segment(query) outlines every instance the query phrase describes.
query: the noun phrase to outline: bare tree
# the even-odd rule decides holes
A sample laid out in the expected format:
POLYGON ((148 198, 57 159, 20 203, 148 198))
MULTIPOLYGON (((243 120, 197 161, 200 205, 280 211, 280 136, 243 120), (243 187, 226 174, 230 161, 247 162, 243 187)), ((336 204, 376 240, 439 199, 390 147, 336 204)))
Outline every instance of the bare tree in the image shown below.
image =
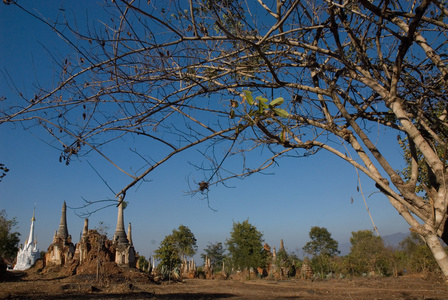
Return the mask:
POLYGON ((447 202, 447 141, 448 133, 446 88, 448 75, 447 56, 448 9, 443 2, 436 0, 394 1, 315 1, 299 0, 255 1, 233 0, 147 1, 117 0, 104 3, 112 19, 103 22, 104 26, 81 30, 68 22, 49 24, 74 48, 74 55, 60 62, 59 78, 55 86, 38 88, 34 97, 1 112, 0 122, 36 121, 61 143, 61 160, 68 162, 73 155, 96 151, 129 176, 131 181, 116 194, 124 196, 126 191, 175 154, 202 144, 203 153, 211 164, 210 177, 199 184, 196 190, 206 192, 211 185, 231 178, 247 176, 264 170, 284 156, 306 156, 325 150, 346 161, 368 176, 408 223, 427 243, 444 274, 448 279, 448 258, 438 237, 448 243, 447 202), (162 151, 149 161, 144 149, 137 149, 143 160, 141 169, 132 173, 117 165, 107 155, 107 143, 127 138, 148 140, 162 151), (254 167, 244 164, 240 170, 227 170, 225 162, 232 154, 242 154, 262 146, 271 152, 271 156, 254 167), (410 168, 405 172, 397 171, 382 153, 404 146, 410 168), (400 137, 396 144, 380 150, 376 145, 377 131, 383 127, 400 137), (218 146, 227 149, 220 157, 215 151, 218 146))

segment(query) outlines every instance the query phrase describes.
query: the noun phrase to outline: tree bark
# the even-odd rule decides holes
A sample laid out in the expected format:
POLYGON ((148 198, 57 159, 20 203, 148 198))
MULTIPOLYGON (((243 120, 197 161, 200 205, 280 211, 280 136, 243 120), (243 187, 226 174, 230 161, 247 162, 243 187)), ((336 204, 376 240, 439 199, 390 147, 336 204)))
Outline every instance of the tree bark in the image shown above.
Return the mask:
POLYGON ((424 240, 425 240, 432 253, 440 268, 445 278, 444 278, 446 283, 448 284, 448 256, 440 241, 438 237, 435 233, 431 232, 430 232, 424 236, 424 240))

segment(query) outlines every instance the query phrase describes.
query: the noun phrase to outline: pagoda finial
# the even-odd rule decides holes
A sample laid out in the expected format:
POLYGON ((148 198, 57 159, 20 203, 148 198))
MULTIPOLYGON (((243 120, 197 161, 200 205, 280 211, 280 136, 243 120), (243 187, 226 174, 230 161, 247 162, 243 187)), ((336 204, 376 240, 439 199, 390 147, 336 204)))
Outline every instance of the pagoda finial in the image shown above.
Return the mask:
POLYGON ((57 236, 65 240, 68 238, 68 233, 66 217, 66 203, 65 201, 63 202, 61 218, 59 227, 58 231, 57 236))
POLYGON ((31 220, 32 222, 36 221, 35 217, 35 213, 36 203, 33 210, 33 216, 31 220))

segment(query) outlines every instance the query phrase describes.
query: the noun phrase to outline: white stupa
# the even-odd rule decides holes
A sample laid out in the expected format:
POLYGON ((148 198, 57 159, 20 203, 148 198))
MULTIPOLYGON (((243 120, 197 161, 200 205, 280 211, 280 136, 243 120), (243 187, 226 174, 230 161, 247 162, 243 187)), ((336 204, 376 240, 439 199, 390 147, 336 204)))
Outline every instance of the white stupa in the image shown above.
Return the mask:
POLYGON ((25 243, 23 247, 24 248, 20 247, 17 255, 17 262, 15 266, 14 265, 14 270, 18 270, 21 271, 26 270, 33 266, 37 259, 40 258, 40 253, 37 247, 37 242, 35 238, 34 232, 35 212, 33 210, 33 216, 31 220, 31 226, 29 236, 25 243))

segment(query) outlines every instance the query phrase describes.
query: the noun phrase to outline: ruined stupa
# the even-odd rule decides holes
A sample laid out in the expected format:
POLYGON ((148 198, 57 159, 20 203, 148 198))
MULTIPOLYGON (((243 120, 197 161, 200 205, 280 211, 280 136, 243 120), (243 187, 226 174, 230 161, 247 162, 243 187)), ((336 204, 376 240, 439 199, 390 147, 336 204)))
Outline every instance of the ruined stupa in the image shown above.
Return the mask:
POLYGON ((33 216, 31 220, 31 226, 28 238, 23 246, 20 247, 17 256, 17 261, 15 267, 14 265, 14 270, 18 270, 21 271, 26 270, 33 266, 36 260, 40 258, 40 253, 37 247, 37 241, 35 237, 34 231, 35 213, 35 209, 33 212, 33 216))
POLYGON ((62 266, 72 260, 75 252, 75 247, 72 241, 71 235, 69 235, 68 230, 66 218, 66 204, 64 200, 60 223, 58 230, 55 233, 52 244, 49 247, 45 257, 47 264, 58 265, 62 266))
POLYGON ((80 237, 80 240, 76 245, 74 257, 75 260, 79 260, 79 263, 82 264, 84 260, 85 260, 89 250, 88 241, 88 231, 89 233, 88 225, 88 221, 87 217, 84 221, 84 224, 82 234, 80 237))
POLYGON ((134 247, 132 242, 131 229, 131 225, 129 222, 128 234, 127 236, 124 227, 124 215, 123 200, 121 196, 119 199, 118 210, 117 225, 113 240, 113 244, 114 244, 116 248, 115 257, 115 261, 118 265, 123 266, 136 267, 136 255, 134 247))

